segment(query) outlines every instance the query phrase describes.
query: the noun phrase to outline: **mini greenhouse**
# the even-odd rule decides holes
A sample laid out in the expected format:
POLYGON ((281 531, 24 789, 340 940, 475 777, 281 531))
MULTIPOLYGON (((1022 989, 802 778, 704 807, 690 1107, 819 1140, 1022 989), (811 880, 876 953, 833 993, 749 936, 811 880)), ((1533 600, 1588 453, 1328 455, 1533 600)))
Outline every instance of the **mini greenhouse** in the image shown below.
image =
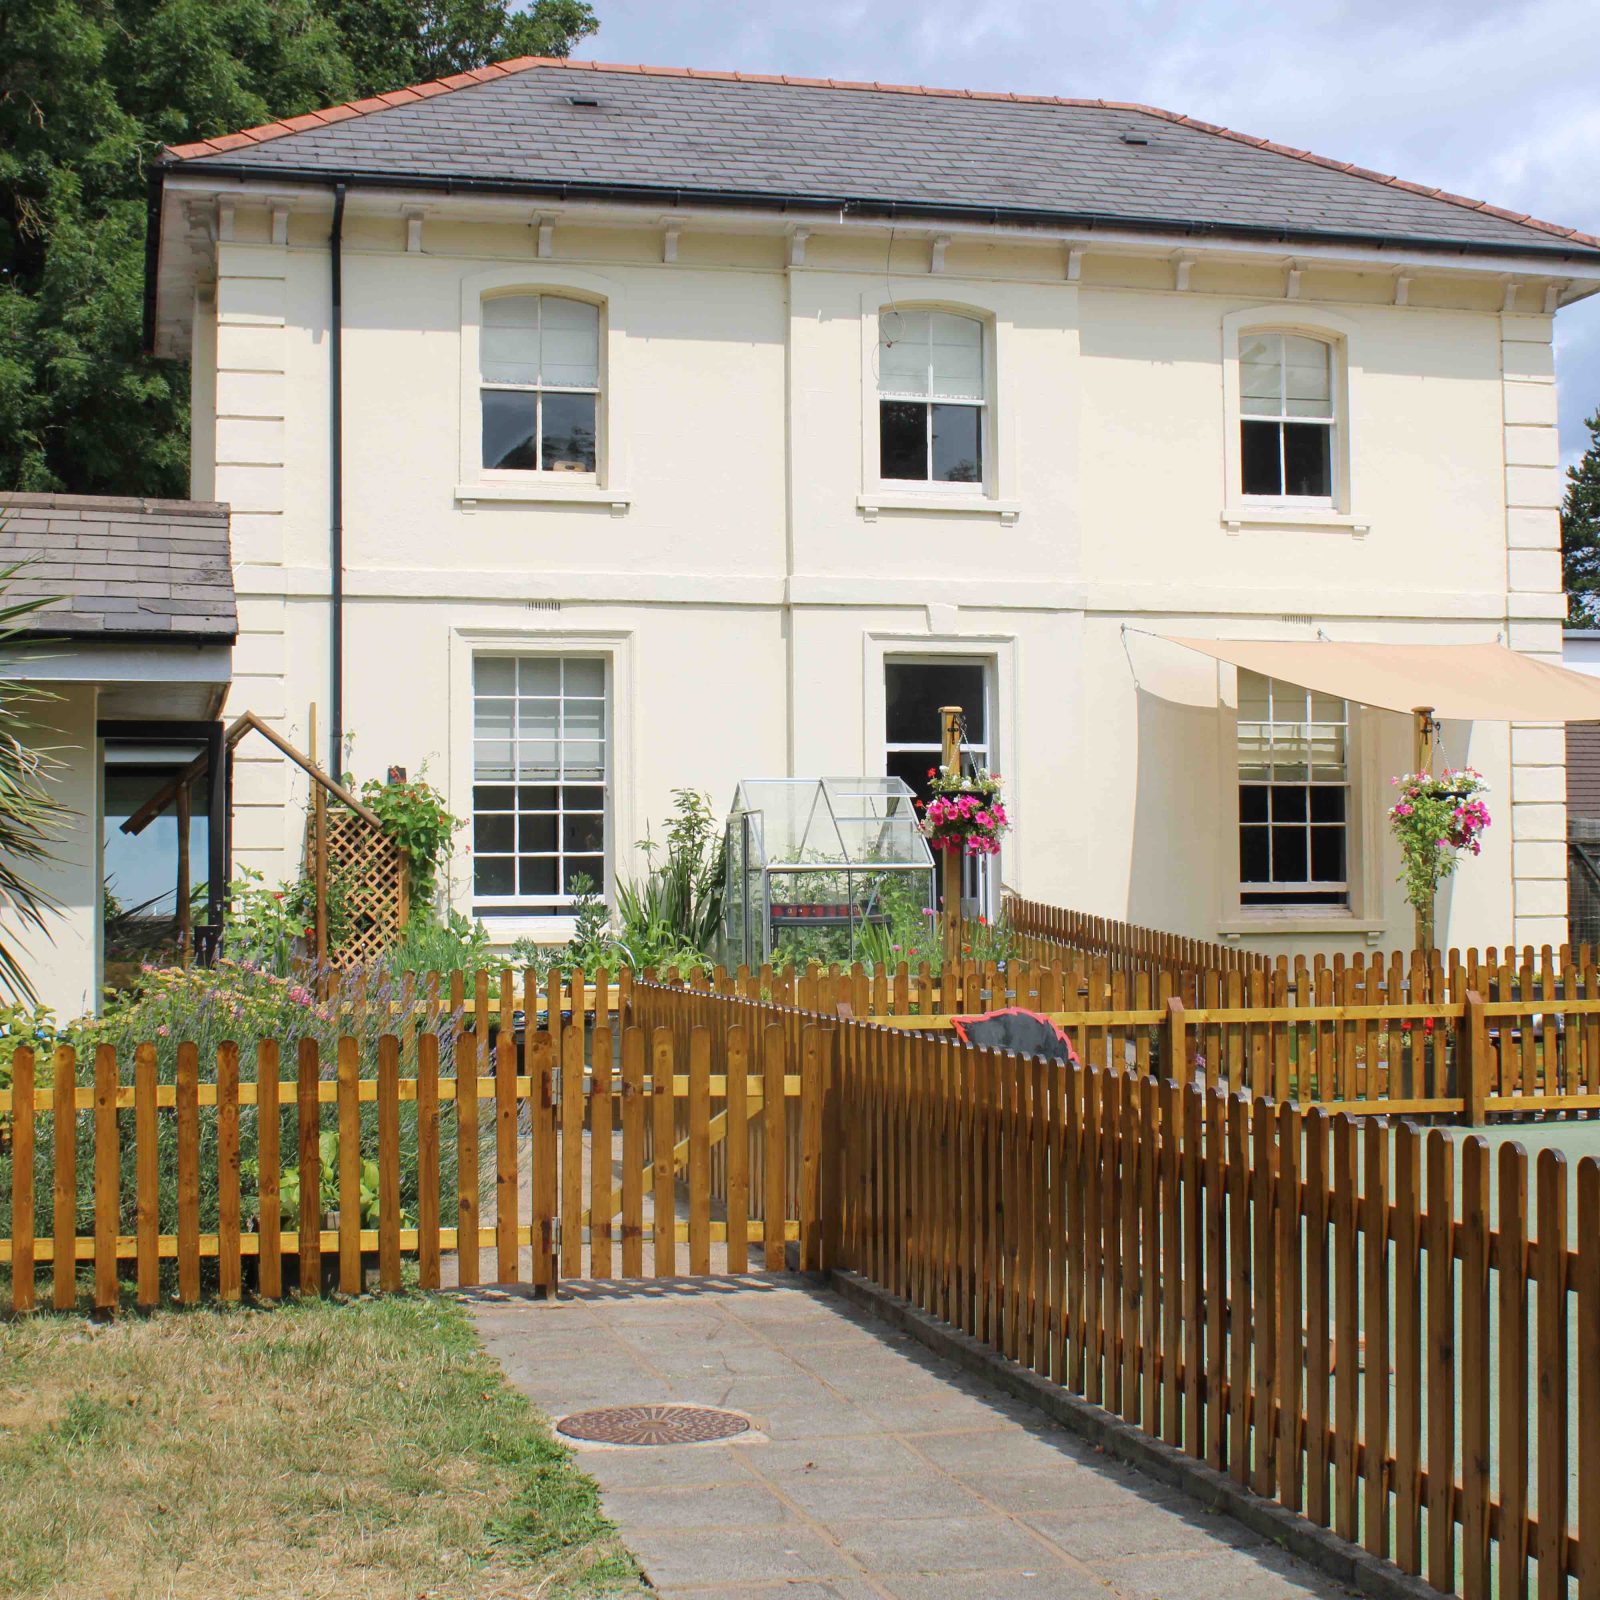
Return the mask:
POLYGON ((723 959, 729 966, 758 965, 766 961, 916 961, 929 958, 936 940, 934 858, 918 826, 913 792, 901 778, 746 779, 739 784, 726 827, 726 879, 723 959))

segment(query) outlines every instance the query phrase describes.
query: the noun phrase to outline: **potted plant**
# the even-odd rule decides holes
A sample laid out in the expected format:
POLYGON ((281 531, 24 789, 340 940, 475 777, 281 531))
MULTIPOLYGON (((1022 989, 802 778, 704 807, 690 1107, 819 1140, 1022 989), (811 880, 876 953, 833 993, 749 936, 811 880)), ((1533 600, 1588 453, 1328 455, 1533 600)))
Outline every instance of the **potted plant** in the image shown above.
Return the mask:
POLYGON ((1463 853, 1481 854, 1481 835, 1492 821, 1483 797, 1489 785, 1473 768, 1447 769, 1439 776, 1428 772, 1409 773, 1390 780, 1401 794, 1388 813, 1391 828, 1402 852, 1406 898, 1417 911, 1422 945, 1433 948, 1433 906, 1438 885, 1456 871, 1463 853))
POLYGON ((981 767, 965 774, 956 766, 930 768, 928 774, 933 797, 926 805, 920 828, 934 851, 942 852, 956 851, 964 855, 997 855, 1001 838, 1011 827, 1001 796, 1003 778, 981 767))

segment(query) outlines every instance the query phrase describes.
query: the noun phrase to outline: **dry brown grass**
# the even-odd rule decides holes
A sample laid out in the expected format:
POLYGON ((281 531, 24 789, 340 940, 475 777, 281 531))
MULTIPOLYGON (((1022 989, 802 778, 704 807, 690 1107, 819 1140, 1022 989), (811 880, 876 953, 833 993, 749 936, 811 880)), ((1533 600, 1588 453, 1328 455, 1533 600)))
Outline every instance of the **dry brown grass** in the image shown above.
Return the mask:
POLYGON ((76 1318, 38 1317, 0 1326, 0 1595, 74 1600, 215 1600, 218 1596, 295 1600, 352 1595, 368 1600, 548 1600, 642 1592, 632 1562, 599 1512, 596 1490, 480 1349, 463 1310, 445 1299, 418 1295, 339 1304, 309 1302, 271 1310, 167 1312, 99 1327, 76 1318))

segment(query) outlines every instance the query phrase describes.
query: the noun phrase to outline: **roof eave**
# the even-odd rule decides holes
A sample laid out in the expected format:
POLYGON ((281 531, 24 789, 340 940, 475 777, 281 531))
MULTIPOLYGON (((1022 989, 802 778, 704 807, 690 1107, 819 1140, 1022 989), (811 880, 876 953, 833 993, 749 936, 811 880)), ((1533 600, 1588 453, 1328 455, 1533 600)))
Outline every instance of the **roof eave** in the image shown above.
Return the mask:
POLYGON ((567 180, 476 178, 402 171, 359 171, 343 168, 274 166, 269 170, 254 164, 209 157, 178 158, 167 155, 159 163, 159 171, 270 185, 287 183, 454 194, 494 194, 556 200, 629 202, 656 206, 755 209, 779 213, 827 214, 893 221, 959 222, 1082 231, 1113 230, 1197 239, 1238 239, 1294 245, 1338 244, 1372 250, 1406 249, 1443 256, 1469 254, 1499 258, 1600 264, 1600 248, 1554 239, 1533 238, 1520 242, 1338 229, 1311 229, 1157 216, 1135 217, 1099 212, 908 200, 862 195, 757 191, 567 180))

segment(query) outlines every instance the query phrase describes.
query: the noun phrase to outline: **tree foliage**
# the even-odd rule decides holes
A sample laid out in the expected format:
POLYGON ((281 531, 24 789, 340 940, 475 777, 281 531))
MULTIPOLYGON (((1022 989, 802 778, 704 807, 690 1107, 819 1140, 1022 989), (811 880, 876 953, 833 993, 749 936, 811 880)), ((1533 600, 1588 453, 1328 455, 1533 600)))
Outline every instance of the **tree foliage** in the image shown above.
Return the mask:
POLYGON ((1566 492, 1561 513, 1561 537, 1563 584, 1568 599, 1568 622, 1571 627, 1600 628, 1600 409, 1586 419, 1591 441, 1577 465, 1568 469, 1566 492))
POLYGON ((0 0, 0 486, 23 490, 182 496, 187 491, 188 383, 185 369, 141 354, 147 172, 163 145, 246 127, 521 54, 563 55, 598 27, 588 0, 540 0, 523 10, 510 0, 44 0, 0 0))

